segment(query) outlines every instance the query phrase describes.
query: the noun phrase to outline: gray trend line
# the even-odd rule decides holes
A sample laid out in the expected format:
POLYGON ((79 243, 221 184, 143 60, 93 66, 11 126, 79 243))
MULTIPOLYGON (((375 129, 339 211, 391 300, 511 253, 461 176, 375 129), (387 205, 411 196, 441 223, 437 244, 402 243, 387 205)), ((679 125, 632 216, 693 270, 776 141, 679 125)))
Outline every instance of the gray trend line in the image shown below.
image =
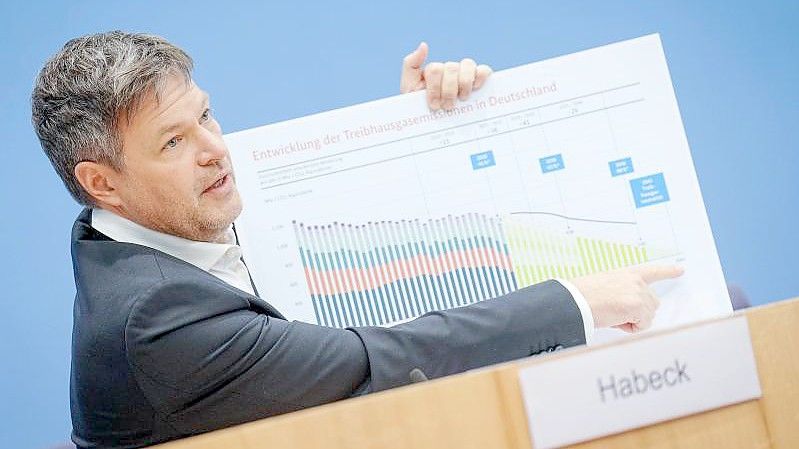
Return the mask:
POLYGON ((546 215, 553 216, 565 219, 574 221, 593 222, 599 223, 618 224, 633 225, 637 225, 637 222, 624 221, 602 220, 583 218, 576 217, 572 217, 560 214, 550 212, 536 211, 521 211, 519 212, 511 212, 510 215, 546 215))

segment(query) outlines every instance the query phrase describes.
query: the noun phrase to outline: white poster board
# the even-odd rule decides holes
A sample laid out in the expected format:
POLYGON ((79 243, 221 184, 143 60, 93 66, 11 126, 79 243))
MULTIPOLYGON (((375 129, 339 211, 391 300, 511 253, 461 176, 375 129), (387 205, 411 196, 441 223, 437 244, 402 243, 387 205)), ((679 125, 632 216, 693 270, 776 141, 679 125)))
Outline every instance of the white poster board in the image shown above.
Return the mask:
POLYGON ((662 302, 653 329, 729 314, 731 307, 659 37, 651 35, 498 72, 468 100, 449 112, 430 112, 423 92, 406 94, 226 135, 245 209, 236 223, 246 259, 261 295, 291 319, 331 326, 388 325, 413 318, 431 310, 460 306, 500 295, 549 278, 567 278, 636 264, 680 262, 686 269, 684 277, 655 285, 662 302))

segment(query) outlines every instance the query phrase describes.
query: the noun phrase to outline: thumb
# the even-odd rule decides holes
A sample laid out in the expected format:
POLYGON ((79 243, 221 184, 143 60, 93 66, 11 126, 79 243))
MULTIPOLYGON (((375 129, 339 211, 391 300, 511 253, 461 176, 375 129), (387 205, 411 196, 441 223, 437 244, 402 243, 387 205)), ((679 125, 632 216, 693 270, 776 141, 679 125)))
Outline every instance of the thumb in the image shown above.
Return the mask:
POLYGON ((422 79, 422 67, 429 51, 428 46, 425 42, 421 42, 417 48, 403 59, 402 71, 400 85, 401 93, 405 93, 410 92, 416 89, 422 79))

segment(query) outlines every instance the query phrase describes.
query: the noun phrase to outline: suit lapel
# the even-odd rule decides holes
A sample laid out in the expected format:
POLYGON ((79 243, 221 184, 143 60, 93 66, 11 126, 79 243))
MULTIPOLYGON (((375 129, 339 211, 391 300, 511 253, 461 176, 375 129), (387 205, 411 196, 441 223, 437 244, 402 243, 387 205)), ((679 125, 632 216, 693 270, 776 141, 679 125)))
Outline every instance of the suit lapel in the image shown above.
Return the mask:
MULTIPOLYGON (((164 257, 172 260, 176 262, 185 269, 190 271, 196 275, 202 276, 207 278, 224 288, 230 289, 235 293, 245 298, 250 303, 252 307, 260 312, 282 319, 286 319, 277 309, 267 302, 260 298, 250 275, 250 281, 256 296, 230 285, 213 275, 192 264, 156 249, 134 244, 126 244, 140 247, 144 251, 157 253, 159 257, 164 257)), ((91 214, 89 209, 85 208, 77 218, 73 227, 73 233, 72 237, 73 251, 77 249, 76 245, 81 241, 115 241, 91 227, 91 214)), ((236 236, 236 242, 238 245, 238 236, 236 236)))

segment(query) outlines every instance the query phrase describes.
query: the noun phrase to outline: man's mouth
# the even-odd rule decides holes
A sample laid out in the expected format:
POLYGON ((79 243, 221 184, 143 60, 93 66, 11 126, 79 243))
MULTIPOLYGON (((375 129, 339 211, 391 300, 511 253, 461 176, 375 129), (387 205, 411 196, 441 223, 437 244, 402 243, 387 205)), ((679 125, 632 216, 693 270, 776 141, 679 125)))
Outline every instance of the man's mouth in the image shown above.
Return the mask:
POLYGON ((207 193, 215 191, 227 185, 230 181, 230 173, 226 173, 210 186, 203 191, 203 193, 207 193))

